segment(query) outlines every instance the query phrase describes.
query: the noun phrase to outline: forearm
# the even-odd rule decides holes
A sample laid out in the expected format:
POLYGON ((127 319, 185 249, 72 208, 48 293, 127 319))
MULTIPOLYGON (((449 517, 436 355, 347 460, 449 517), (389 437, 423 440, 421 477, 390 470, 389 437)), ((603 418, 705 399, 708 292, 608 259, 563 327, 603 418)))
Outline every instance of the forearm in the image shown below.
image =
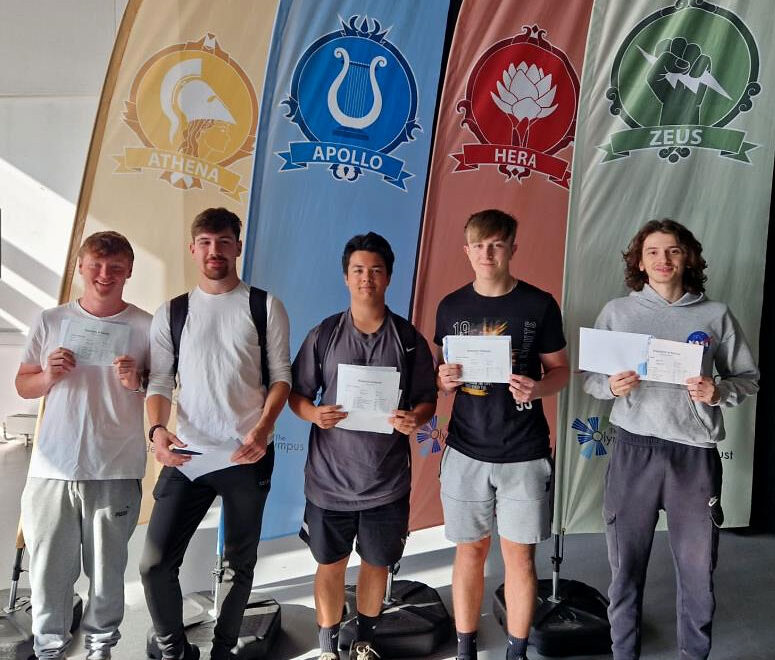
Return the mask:
POLYGON ((418 404, 412 409, 416 416, 418 426, 421 426, 429 421, 435 413, 436 407, 436 402, 425 402, 418 404))
POLYGON ((545 372, 541 381, 537 383, 538 394, 535 398, 542 398, 554 395, 561 390, 568 384, 570 373, 569 367, 567 365, 554 367, 545 372))
POLYGON ((146 398, 146 410, 150 426, 161 425, 166 426, 169 421, 171 410, 171 400, 164 396, 157 393, 146 398))
POLYGON ((271 385, 267 392, 262 414, 256 426, 258 428, 262 428, 268 431, 272 429, 284 406, 288 399, 290 391, 290 386, 287 382, 281 381, 277 381, 271 385))
POLYGON ((16 391, 21 398, 28 399, 35 399, 46 395, 50 390, 52 385, 46 376, 45 372, 42 371, 38 373, 28 374, 20 374, 16 376, 15 383, 16 391))
POLYGON ((615 398, 610 387, 608 375, 589 372, 582 373, 583 385, 583 390, 588 394, 600 400, 609 400, 615 398))
POLYGON ((754 394, 759 391, 758 378, 758 371, 749 375, 741 376, 732 376, 723 378, 716 384, 718 395, 718 401, 713 405, 720 405, 729 407, 739 405, 746 398, 754 394))
POLYGON ((314 423, 314 418, 316 407, 312 400, 305 397, 298 393, 292 391, 288 398, 289 406, 294 413, 303 420, 309 422, 314 423))

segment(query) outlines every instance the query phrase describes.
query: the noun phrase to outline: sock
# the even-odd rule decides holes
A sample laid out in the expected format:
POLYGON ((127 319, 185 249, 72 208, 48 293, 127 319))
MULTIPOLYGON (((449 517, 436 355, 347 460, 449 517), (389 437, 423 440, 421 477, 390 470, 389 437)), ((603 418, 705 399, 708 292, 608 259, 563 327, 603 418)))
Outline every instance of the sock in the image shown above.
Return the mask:
POLYGON ((519 660, 524 657, 527 649, 528 642, 528 638, 518 638, 509 634, 508 636, 506 660, 519 660))
POLYGON ((476 660, 477 656, 477 631, 466 633, 456 632, 458 645, 457 648, 457 660, 476 660))
POLYGON ((372 643, 374 642, 376 624, 377 626, 378 616, 371 617, 358 612, 357 615, 357 630, 356 641, 362 641, 372 643))
POLYGON ((338 652, 338 639, 340 627, 340 623, 338 623, 330 627, 319 627, 319 644, 321 653, 327 652, 337 654, 338 652))

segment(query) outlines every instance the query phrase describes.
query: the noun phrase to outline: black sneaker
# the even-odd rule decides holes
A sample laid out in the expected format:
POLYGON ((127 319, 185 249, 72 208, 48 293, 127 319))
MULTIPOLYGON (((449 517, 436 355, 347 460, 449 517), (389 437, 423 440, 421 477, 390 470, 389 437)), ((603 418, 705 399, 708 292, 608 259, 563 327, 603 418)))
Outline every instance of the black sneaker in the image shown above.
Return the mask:
POLYGON ((170 659, 169 656, 163 656, 161 660, 199 660, 200 656, 200 652, 197 646, 186 641, 185 643, 183 655, 176 658, 170 659))
POLYGON ((380 660, 380 656, 369 642, 358 641, 354 641, 351 645, 349 653, 349 660, 380 660))
POLYGON ((184 653, 182 660, 199 660, 200 656, 200 651, 198 647, 194 644, 190 644, 189 642, 186 642, 184 653))

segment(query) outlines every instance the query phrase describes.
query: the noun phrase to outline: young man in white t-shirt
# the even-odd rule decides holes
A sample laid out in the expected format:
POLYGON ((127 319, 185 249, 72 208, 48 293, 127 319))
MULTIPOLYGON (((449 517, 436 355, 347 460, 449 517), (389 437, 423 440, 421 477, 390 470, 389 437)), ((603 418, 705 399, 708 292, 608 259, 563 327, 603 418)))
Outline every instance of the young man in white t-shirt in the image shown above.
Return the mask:
POLYGON ((149 525, 140 569, 149 610, 163 658, 193 660, 199 657, 199 648, 187 642, 183 628, 182 603, 178 574, 187 545, 217 495, 222 497, 225 526, 225 575, 221 607, 215 630, 210 660, 223 660, 232 656, 251 589, 264 507, 270 486, 274 461, 273 426, 290 393, 289 323, 282 301, 267 293, 265 298, 266 320, 265 338, 259 337, 256 319, 251 314, 250 287, 239 279, 235 265, 242 248, 239 217, 222 207, 203 210, 192 223, 190 251, 199 271, 198 286, 187 295, 187 312, 180 336, 177 360, 170 322, 172 303, 164 303, 154 315, 151 333, 152 362, 147 405, 151 439, 156 457, 164 466, 154 491, 155 503, 149 525), (193 457, 173 450, 187 447, 202 453, 231 451, 230 466, 190 478, 179 469, 193 457), (176 434, 167 429, 176 374, 178 381, 176 434), (262 361, 266 359, 268 382, 263 382, 262 361))
POLYGON ((22 524, 26 544, 30 552, 30 581, 35 655, 39 658, 64 658, 71 639, 73 585, 83 569, 89 580, 88 604, 82 620, 88 660, 104 660, 111 657, 111 649, 117 642, 124 609, 124 575, 127 559, 127 544, 138 519, 146 457, 143 426, 143 374, 149 366, 150 314, 122 300, 123 288, 132 271, 134 253, 126 237, 108 230, 88 236, 79 252, 78 269, 84 281, 84 293, 78 300, 44 311, 31 331, 16 378, 18 395, 30 399, 46 396, 46 406, 22 499, 22 524), (89 343, 76 337, 90 334, 104 338, 89 343))

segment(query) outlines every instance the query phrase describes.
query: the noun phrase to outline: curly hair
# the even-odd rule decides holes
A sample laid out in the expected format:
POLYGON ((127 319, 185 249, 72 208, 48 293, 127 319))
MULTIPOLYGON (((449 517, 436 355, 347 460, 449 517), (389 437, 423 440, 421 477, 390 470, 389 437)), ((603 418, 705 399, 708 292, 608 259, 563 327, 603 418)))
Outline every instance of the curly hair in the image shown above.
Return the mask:
POLYGON ((639 268, 642 257, 643 244, 648 236, 657 232, 671 234, 675 236, 679 244, 686 252, 686 262, 683 274, 683 288, 690 293, 697 294, 705 292, 705 284, 707 277, 703 272, 708 265, 702 255, 702 245, 694 236, 690 230, 683 225, 671 219, 665 218, 657 220, 652 220, 646 223, 631 240, 627 249, 622 255, 625 265, 625 277, 626 285, 632 290, 641 291, 648 280, 648 275, 639 268))

